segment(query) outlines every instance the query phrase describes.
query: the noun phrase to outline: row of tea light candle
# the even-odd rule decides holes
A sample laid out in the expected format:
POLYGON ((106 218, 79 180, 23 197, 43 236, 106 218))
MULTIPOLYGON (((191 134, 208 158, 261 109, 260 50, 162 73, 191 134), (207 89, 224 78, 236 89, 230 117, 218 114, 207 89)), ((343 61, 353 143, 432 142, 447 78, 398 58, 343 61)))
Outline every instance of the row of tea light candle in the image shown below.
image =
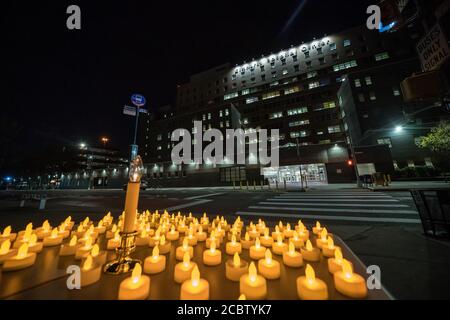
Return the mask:
MULTIPOLYGON (((147 298, 150 287, 150 279, 141 273, 152 274, 163 272, 167 266, 165 254, 169 253, 173 242, 179 240, 183 243, 175 249, 176 259, 182 261, 175 266, 174 275, 175 282, 182 284, 180 298, 209 298, 209 286, 206 280, 200 278, 197 265, 193 260, 193 247, 204 241, 207 249, 203 253, 203 263, 208 266, 214 266, 222 263, 222 254, 218 247, 223 243, 226 235, 225 252, 231 257, 225 262, 227 280, 239 282, 241 292, 247 299, 264 299, 268 293, 266 281, 280 278, 280 263, 272 258, 272 253, 281 256, 284 264, 289 267, 300 268, 305 262, 319 262, 322 256, 327 258, 329 272, 333 274, 336 289, 344 295, 354 298, 363 298, 368 296, 364 278, 354 273, 350 262, 343 259, 341 249, 334 245, 333 237, 317 222, 311 231, 316 235, 315 248, 310 240, 309 231, 300 220, 293 230, 290 224, 279 223, 271 234, 263 220, 245 227, 239 216, 231 226, 224 218, 217 217, 210 222, 205 213, 199 220, 191 215, 187 216, 156 212, 152 214, 148 211, 137 215, 135 227, 138 232, 136 246, 147 246, 153 248, 152 255, 144 259, 143 270, 141 265, 119 287, 119 299, 132 299, 147 298), (250 259, 258 261, 249 263, 239 257, 243 249, 249 250, 250 259)), ((0 263, 3 263, 3 271, 17 270, 33 265, 37 254, 43 247, 61 245, 60 256, 73 256, 82 261, 82 287, 99 281, 102 272, 101 268, 106 262, 106 252, 100 250, 99 245, 95 243, 99 236, 105 233, 108 251, 117 248, 120 243, 119 231, 123 222, 123 214, 115 225, 109 212, 96 226, 87 218, 73 231, 74 223, 69 216, 58 228, 51 228, 47 220, 41 227, 34 230, 30 223, 24 231, 14 234, 8 226, 0 236, 0 263), (68 243, 61 244, 67 237, 71 237, 68 243), (13 248, 9 246, 15 240, 13 248)), ((315 277, 314 269, 308 264, 305 269, 305 276, 297 278, 297 291, 300 299, 328 299, 328 288, 323 281, 315 277)))

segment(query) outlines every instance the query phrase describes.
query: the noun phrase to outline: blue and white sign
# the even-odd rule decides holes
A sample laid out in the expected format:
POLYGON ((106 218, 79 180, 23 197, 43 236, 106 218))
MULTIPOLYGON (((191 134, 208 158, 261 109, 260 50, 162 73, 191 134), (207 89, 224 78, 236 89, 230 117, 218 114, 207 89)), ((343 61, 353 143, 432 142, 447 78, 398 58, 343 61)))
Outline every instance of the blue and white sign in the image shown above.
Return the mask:
POLYGON ((146 100, 144 96, 139 94, 133 94, 131 98, 131 99, 132 102, 135 106, 140 107, 144 106, 146 104, 146 100))

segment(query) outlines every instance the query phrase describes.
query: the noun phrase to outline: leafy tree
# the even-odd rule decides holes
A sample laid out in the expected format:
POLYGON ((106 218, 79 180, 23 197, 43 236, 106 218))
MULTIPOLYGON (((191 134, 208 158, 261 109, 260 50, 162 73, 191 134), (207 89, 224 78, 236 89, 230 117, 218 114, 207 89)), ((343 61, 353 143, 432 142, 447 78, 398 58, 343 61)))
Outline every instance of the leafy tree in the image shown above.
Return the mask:
POLYGON ((434 154, 434 161, 438 167, 444 171, 450 171, 449 159, 450 153, 450 121, 442 121, 437 127, 433 128, 429 134, 421 138, 416 144, 421 148, 425 148, 431 150, 434 154))

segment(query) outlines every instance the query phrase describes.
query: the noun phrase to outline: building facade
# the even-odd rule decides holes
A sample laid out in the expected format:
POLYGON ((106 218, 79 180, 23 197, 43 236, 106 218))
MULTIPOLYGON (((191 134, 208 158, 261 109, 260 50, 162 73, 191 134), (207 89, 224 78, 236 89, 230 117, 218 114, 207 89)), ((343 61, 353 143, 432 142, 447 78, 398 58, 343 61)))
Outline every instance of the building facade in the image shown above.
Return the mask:
MULTIPOLYGON (((246 130, 280 129, 280 168, 257 168, 260 176, 252 179, 298 183, 303 176, 312 184, 348 182, 355 178, 354 171, 348 162, 351 157, 338 97, 338 92, 345 80, 347 74, 371 68, 388 68, 391 64, 415 57, 414 43, 420 36, 420 32, 414 28, 408 28, 392 33, 380 33, 376 30, 368 30, 365 25, 318 39, 233 66, 225 64, 192 76, 189 82, 177 87, 176 105, 172 112, 174 116, 161 120, 151 115, 142 129, 144 138, 140 145, 145 145, 144 160, 152 166, 159 166, 168 159, 157 151, 164 151, 165 155, 170 155, 170 142, 158 143, 157 137, 169 137, 171 129, 178 126, 190 130, 194 118, 201 119, 205 128, 220 128, 220 114, 227 105, 236 109, 240 116, 240 126, 246 130), (196 113, 195 117, 187 116, 196 113)), ((216 168, 213 173, 220 182, 221 168, 216 168)), ((197 171, 212 170, 199 166, 197 171)), ((390 167, 385 163, 379 166, 390 167)), ((163 175, 161 179, 168 178, 163 175)))

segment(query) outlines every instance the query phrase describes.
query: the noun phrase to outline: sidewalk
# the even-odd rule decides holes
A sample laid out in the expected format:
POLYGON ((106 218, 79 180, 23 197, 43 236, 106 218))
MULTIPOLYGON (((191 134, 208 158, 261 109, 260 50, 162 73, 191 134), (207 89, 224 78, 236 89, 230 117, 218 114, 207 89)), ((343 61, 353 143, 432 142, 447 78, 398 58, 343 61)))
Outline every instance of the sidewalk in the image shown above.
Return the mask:
POLYGON ((450 183, 442 181, 405 181, 397 182, 393 181, 389 187, 377 186, 367 188, 373 191, 408 191, 411 189, 450 189, 450 183))

